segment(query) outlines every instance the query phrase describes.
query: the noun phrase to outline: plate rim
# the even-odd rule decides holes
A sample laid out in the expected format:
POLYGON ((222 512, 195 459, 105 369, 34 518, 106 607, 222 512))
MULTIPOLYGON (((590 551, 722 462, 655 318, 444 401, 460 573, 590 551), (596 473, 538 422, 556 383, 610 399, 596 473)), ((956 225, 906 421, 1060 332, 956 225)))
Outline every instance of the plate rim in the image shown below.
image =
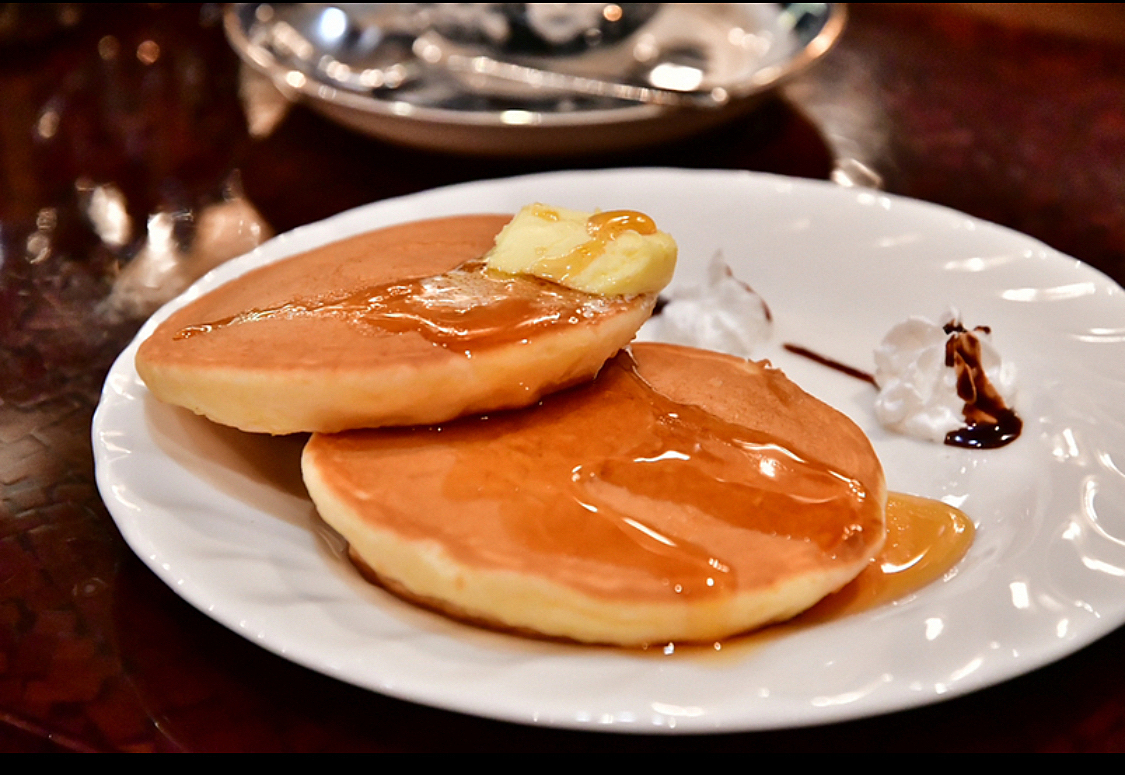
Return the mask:
MULTIPOLYGON (((114 521, 134 552, 166 583, 186 601, 214 619, 203 603, 187 596, 158 568, 158 558, 148 553, 150 549, 133 531, 124 529, 117 511, 127 506, 109 495, 112 491, 110 451, 98 433, 114 389, 112 381, 133 368, 130 360, 138 343, 171 311, 211 286, 230 280, 265 261, 279 260, 293 252, 291 244, 297 236, 329 231, 376 208, 410 207, 411 202, 441 193, 455 198, 461 190, 495 186, 503 189, 517 182, 539 181, 545 178, 574 178, 595 179, 600 176, 655 176, 678 175, 750 179, 766 184, 800 187, 856 196, 855 190, 842 189, 832 183, 742 171, 665 168, 624 168, 607 170, 561 171, 463 183, 364 205, 282 234, 247 254, 211 271, 175 300, 161 308, 144 325, 115 362, 108 375, 91 427, 97 483, 114 521)), ((935 703, 1000 683, 1062 658, 1121 626, 1121 621, 1102 620, 1100 626, 1088 629, 1085 636, 1060 648, 1047 649, 1047 655, 1034 658, 1032 663, 990 679, 963 684, 948 696, 917 696, 913 702, 899 702, 893 707, 860 712, 826 712, 815 718, 781 718, 775 723, 749 724, 712 719, 705 723, 686 723, 675 728, 661 728, 641 723, 602 725, 595 722, 563 718, 536 719, 506 708, 464 707, 389 687, 376 688, 268 646, 270 650, 318 672, 398 698, 465 713, 512 722, 580 730, 625 733, 709 733, 762 730, 816 725, 875 715, 935 703)), ((1096 269, 1009 228, 972 217, 946 207, 876 191, 875 196, 884 197, 921 212, 969 220, 998 230, 1000 234, 1045 248, 1054 259, 1067 261, 1069 271, 1090 272, 1092 277, 1122 292, 1119 284, 1096 269)), ((220 618, 216 620, 244 637, 251 637, 220 618)))

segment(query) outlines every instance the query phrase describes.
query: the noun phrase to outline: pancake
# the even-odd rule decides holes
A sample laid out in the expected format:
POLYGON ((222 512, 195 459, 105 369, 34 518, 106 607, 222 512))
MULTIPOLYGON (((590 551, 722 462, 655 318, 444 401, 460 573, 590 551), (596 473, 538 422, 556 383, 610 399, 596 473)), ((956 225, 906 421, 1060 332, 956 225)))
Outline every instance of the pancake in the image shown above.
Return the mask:
POLYGON ((651 311, 656 295, 594 296, 528 276, 499 276, 478 263, 510 216, 478 215, 443 218, 394 226, 347 239, 249 272, 176 311, 138 348, 136 370, 155 397, 242 430, 278 434, 441 422, 461 415, 526 406, 547 393, 591 378, 606 360, 628 343, 651 311))
POLYGON ((507 630, 584 642, 624 645, 715 640, 791 617, 852 580, 881 548, 885 537, 885 484, 880 464, 864 433, 842 414, 805 393, 770 365, 673 345, 635 344, 610 361, 592 382, 546 397, 536 407, 410 430, 388 429, 312 436, 301 462, 306 486, 323 519, 347 539, 354 562, 394 593, 457 618, 507 630))

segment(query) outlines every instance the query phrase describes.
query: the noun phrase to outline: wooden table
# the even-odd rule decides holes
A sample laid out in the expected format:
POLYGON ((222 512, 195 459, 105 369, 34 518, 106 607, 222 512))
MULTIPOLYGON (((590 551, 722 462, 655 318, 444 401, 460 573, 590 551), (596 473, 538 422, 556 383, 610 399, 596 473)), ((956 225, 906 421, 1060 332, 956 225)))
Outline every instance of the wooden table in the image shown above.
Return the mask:
POLYGON ((264 138, 251 139, 237 97, 238 62, 222 38, 216 6, 58 6, 42 12, 23 5, 0 16, 0 751, 481 750, 576 751, 1125 750, 1125 628, 1049 667, 985 691, 926 708, 848 723, 778 732, 682 737, 619 736, 523 727, 434 710, 347 686, 272 656, 207 618, 172 593, 124 545, 95 488, 88 428, 106 370, 140 323, 128 314, 109 314, 104 303, 113 278, 138 254, 149 213, 169 212, 172 235, 186 240, 198 225, 191 217, 236 184, 277 233, 366 202, 454 182, 564 168, 659 165, 760 170, 825 179, 841 159, 845 170, 874 172, 887 191, 949 206, 1029 234, 1125 283, 1125 19, 1115 6, 1045 5, 1014 12, 987 6, 855 4, 842 42, 815 68, 744 119, 689 141, 609 156, 515 161, 440 156, 391 146, 350 133, 298 107, 264 138), (134 226, 131 234, 90 225, 90 196, 108 182, 121 192, 134 226))

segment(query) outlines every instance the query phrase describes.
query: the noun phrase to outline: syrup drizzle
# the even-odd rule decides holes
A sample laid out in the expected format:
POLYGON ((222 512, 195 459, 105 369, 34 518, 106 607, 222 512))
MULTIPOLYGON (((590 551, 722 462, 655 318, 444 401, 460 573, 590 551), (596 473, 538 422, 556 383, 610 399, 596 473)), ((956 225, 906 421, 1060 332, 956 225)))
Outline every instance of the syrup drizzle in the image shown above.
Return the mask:
MULTIPOLYGON (((658 232, 651 218, 636 211, 621 210, 596 213, 588 218, 586 226, 590 239, 561 257, 540 259, 529 274, 509 275, 488 270, 483 259, 473 259, 441 275, 365 287, 355 292, 314 299, 295 299, 273 307, 255 308, 213 321, 187 326, 173 334, 174 342, 232 327, 280 318, 335 317, 363 324, 382 333, 416 332, 434 344, 468 353, 473 346, 507 344, 525 339, 539 329, 577 324, 630 303, 626 297, 589 294, 562 285, 603 255, 608 244, 629 230, 645 236, 658 232)), ((558 213, 541 205, 535 213, 546 220, 558 220, 558 213)))
POLYGON ((354 478, 341 489, 380 493, 381 519, 391 530, 436 541, 468 564, 545 574, 594 595, 627 593, 641 600, 681 596, 704 596, 772 584, 794 563, 848 563, 867 554, 882 529, 882 505, 861 480, 795 447, 793 442, 722 419, 700 407, 678 403, 647 384, 628 352, 607 363, 595 382, 549 396, 533 411, 507 412, 425 428, 344 434, 320 442, 338 449, 381 450, 363 465, 340 464, 354 478), (415 481, 437 467, 443 472, 426 492, 396 492, 387 481, 415 481))
POLYGON ((525 275, 513 276, 488 271, 481 259, 473 259, 448 272, 434 276, 370 286, 357 291, 314 299, 297 299, 272 307, 254 308, 221 319, 185 327, 174 333, 173 340, 184 340, 236 326, 253 324, 273 319, 334 318, 369 327, 374 333, 417 333, 435 345, 465 352, 481 346, 501 345, 526 339, 537 331, 560 326, 573 326, 629 304, 623 297, 595 296, 525 275))
POLYGON ((962 559, 973 542, 975 528, 971 520, 961 511, 940 501, 901 493, 890 493, 887 505, 887 538, 883 549, 855 580, 799 617, 804 624, 838 618, 871 609, 913 593, 942 577, 962 559))
POLYGON ((975 525, 963 512, 940 501, 899 493, 890 493, 886 510, 887 536, 884 547, 852 582, 792 619, 718 642, 705 644, 660 644, 642 648, 648 653, 661 656, 715 657, 721 654, 734 656, 762 644, 811 627, 846 618, 910 596, 949 574, 967 553, 975 538, 975 525))
MULTIPOLYGON (((714 520, 746 530, 815 543, 828 555, 847 554, 847 544, 861 544, 864 531, 872 528, 859 517, 869 496, 865 486, 856 479, 793 449, 790 442, 726 421, 698 407, 676 403, 652 388, 639 373, 631 359, 613 371, 626 373, 628 380, 609 378, 632 405, 644 405, 643 415, 637 418, 648 431, 636 445, 616 449, 594 465, 580 463, 571 469, 572 495, 585 508, 634 529, 631 536, 648 547, 652 540, 665 547, 692 545, 684 536, 664 535, 665 525, 644 522, 645 503, 673 504, 680 512, 697 514, 696 519, 714 520), (840 515, 854 511, 857 516, 852 520, 840 515)), ((715 556, 715 546, 703 549, 713 580, 737 567, 733 560, 715 556)))

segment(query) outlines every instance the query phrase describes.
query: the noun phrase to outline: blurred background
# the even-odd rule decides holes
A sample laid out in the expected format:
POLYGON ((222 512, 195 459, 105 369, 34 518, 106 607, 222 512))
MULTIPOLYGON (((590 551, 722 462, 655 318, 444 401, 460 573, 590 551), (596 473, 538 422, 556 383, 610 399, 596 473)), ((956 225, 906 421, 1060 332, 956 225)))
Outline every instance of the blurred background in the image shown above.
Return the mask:
MULTIPOLYGON (((0 4, 0 751, 113 750, 792 750, 1125 750, 1125 679, 1117 664, 1125 639, 1121 630, 1058 664, 990 690, 930 708, 823 728, 701 738, 624 738, 519 727, 422 708, 341 685, 260 651, 195 611, 163 586, 124 545, 95 490, 88 427, 107 369, 147 315, 208 269, 274 235, 361 204, 452 183, 559 169, 658 166, 754 170, 877 188, 951 207, 1024 232, 1125 282, 1125 8, 1120 4, 849 4, 845 27, 805 40, 779 66, 780 77, 757 89, 734 77, 713 121, 676 102, 631 109, 607 130, 582 123, 496 145, 468 121, 432 126, 356 131, 352 102, 314 108, 303 80, 272 79, 268 64, 245 65, 224 32, 224 6, 217 4, 0 4)), ((520 104, 519 94, 450 104, 474 121, 520 104)), ((562 107, 556 98, 544 111, 598 114, 587 84, 562 107)), ((428 81, 411 93, 418 101, 438 99, 428 81)), ((598 34, 607 45, 617 33, 610 24, 598 34)), ((566 36, 557 46, 594 46, 566 36)), ((659 92, 640 101, 682 99, 659 92)), ((713 88, 689 97, 711 100, 713 88)))

